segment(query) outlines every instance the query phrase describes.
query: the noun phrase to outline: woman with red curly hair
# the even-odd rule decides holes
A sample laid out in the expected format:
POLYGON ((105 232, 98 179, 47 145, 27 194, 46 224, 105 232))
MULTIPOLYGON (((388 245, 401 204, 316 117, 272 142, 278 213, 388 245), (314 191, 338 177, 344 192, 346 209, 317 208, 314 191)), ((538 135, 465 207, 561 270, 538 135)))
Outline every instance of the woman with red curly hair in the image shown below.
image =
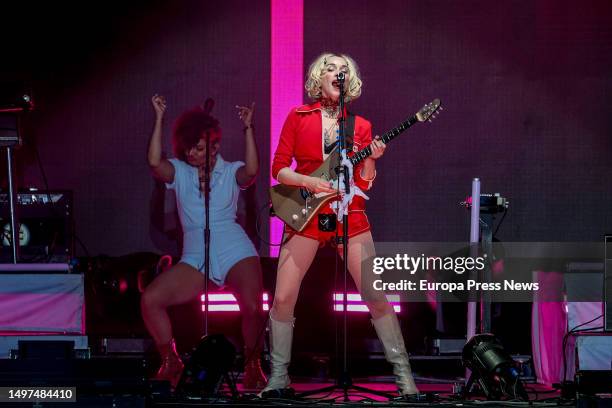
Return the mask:
POLYGON ((260 262, 254 246, 236 220, 237 203, 240 189, 245 189, 253 183, 258 172, 259 163, 252 122, 254 103, 249 107, 237 106, 239 118, 244 125, 245 141, 245 162, 226 162, 218 152, 221 138, 219 122, 209 114, 213 104, 209 99, 205 106, 184 112, 175 123, 173 141, 175 158, 169 159, 162 158, 162 125, 167 105, 164 96, 154 95, 151 100, 156 114, 155 124, 148 150, 148 162, 154 177, 166 183, 167 188, 174 190, 183 232, 183 247, 181 260, 177 264, 158 276, 146 289, 142 296, 141 305, 144 322, 156 345, 163 361, 155 379, 170 381, 172 388, 176 387, 184 367, 176 351, 167 310, 169 306, 185 303, 198 297, 204 286, 204 229, 205 223, 204 186, 204 170, 207 152, 210 162, 210 279, 218 286, 228 285, 237 297, 242 315, 242 330, 245 346, 245 374, 243 384, 245 388, 255 389, 264 386, 266 380, 259 363, 262 345, 258 337, 264 321, 259 306, 262 289, 262 278, 260 262), (210 136, 210 152, 206 151, 206 135, 210 136))

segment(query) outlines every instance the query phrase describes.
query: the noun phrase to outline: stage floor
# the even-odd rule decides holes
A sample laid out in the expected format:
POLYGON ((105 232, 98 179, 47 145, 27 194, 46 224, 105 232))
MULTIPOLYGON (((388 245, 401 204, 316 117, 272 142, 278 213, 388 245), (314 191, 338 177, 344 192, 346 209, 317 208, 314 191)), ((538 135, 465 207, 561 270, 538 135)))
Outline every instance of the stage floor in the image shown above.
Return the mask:
POLYGON ((152 406, 159 407, 191 406, 196 407, 221 406, 297 406, 301 407, 322 406, 372 406, 376 407, 399 406, 451 406, 455 407, 472 406, 510 406, 517 407, 539 406, 546 407, 575 405, 575 401, 559 401, 559 392, 538 384, 526 384, 531 402, 497 401, 486 401, 481 397, 471 397, 466 400, 462 400, 453 394, 453 382, 439 381, 432 379, 427 382, 417 382, 420 391, 424 394, 420 400, 404 400, 397 398, 396 386, 392 382, 392 377, 375 377, 366 379, 356 379, 355 385, 367 388, 375 393, 350 389, 346 400, 343 390, 337 389, 304 396, 299 394, 318 390, 334 385, 328 382, 311 382, 306 379, 293 378, 292 386, 296 394, 296 398, 260 399, 251 391, 245 390, 238 383, 239 399, 229 398, 229 389, 224 388, 227 397, 205 398, 196 398, 184 396, 179 396, 165 400, 156 398, 152 402, 152 406), (382 396, 378 393, 388 393, 392 398, 382 396))

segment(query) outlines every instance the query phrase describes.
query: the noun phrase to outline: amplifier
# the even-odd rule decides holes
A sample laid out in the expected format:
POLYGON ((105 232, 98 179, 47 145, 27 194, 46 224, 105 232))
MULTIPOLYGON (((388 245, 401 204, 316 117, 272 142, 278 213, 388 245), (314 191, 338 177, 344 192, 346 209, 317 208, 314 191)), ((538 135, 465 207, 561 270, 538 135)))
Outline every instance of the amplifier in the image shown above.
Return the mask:
POLYGON ((152 339, 142 338, 103 338, 101 341, 101 348, 104 354, 130 354, 143 355, 153 353, 155 352, 155 346, 152 339))
POLYGON ((430 354, 435 355, 461 354, 466 343, 466 339, 457 337, 458 338, 434 338, 436 337, 430 339, 429 350, 430 354))
POLYGON ((89 352, 88 343, 88 337, 83 335, 62 335, 58 334, 54 335, 28 335, 24 333, 14 332, 10 335, 0 335, 0 359, 17 359, 19 356, 19 344, 22 342, 33 342, 37 341, 42 343, 46 342, 69 341, 74 345, 75 355, 76 358, 85 358, 89 352))
MULTIPOLYGON (((19 223, 20 255, 20 262, 55 262, 66 263, 74 254, 73 201, 72 191, 63 191, 41 192, 18 192, 16 199, 16 210, 19 223)), ((0 263, 11 262, 10 206, 7 192, 0 192, 0 263)))

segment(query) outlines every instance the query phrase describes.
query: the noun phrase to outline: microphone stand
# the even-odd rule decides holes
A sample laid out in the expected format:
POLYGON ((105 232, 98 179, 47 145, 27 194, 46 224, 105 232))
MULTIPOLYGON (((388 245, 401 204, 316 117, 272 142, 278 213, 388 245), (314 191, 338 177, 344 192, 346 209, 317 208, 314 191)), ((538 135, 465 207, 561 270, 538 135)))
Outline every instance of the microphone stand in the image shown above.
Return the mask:
MULTIPOLYGON (((206 154, 204 172, 204 185, 205 217, 204 240, 205 245, 204 262, 205 279, 204 288, 204 294, 205 298, 204 305, 204 337, 208 337, 209 333, 208 327, 209 323, 209 291, 210 261, 210 203, 211 179, 210 152, 210 132, 206 132, 206 154)), ((233 400, 238 397, 238 393, 235 382, 230 376, 228 372, 224 372, 223 376, 230 389, 233 400)))
POLYGON ((204 314, 204 335, 208 337, 209 301, 208 285, 210 274, 210 225, 209 221, 210 211, 209 207, 210 201, 210 140, 210 133, 206 131, 206 154, 204 172, 204 179, 205 185, 204 189, 205 213, 204 241, 205 247, 204 260, 205 280, 204 288, 205 300, 204 305, 205 309, 204 314))
POLYGON ((10 212, 10 230, 9 237, 11 249, 11 259, 13 264, 17 264, 19 262, 20 252, 20 225, 17 214, 17 206, 16 193, 14 183, 13 160, 12 152, 13 148, 10 144, 6 146, 7 173, 8 181, 8 197, 10 212))
POLYGON ((9 204, 10 232, 0 234, 10 241, 11 251, 11 262, 16 265, 20 260, 20 223, 18 217, 18 210, 17 205, 18 201, 15 183, 15 178, 13 154, 13 148, 19 144, 19 114, 29 111, 32 107, 29 95, 24 95, 22 105, 0 106, 0 118, 4 130, 8 132, 8 136, 3 135, 0 138, 0 147, 6 148, 7 172, 8 191, 7 200, 9 204), (12 123, 8 124, 9 120, 12 123))
MULTIPOLYGON (((371 389, 353 384, 351 376, 348 369, 348 276, 348 226, 348 214, 344 213, 342 218, 343 230, 343 237, 336 237, 336 243, 343 246, 343 313, 342 366, 342 371, 338 376, 334 385, 315 390, 309 391, 299 394, 300 397, 333 391, 337 389, 342 389, 345 402, 349 402, 348 390, 352 389, 356 391, 363 392, 385 397, 389 399, 394 397, 388 393, 371 389)), ((339 151, 337 167, 335 169, 337 175, 344 174, 344 187, 346 195, 350 193, 350 187, 349 172, 347 167, 342 165, 342 153, 348 154, 345 134, 346 114, 344 96, 344 90, 345 74, 341 71, 337 76, 340 91, 339 102, 339 107, 340 115, 338 119, 339 126, 338 137, 338 147, 339 151)), ((338 196, 342 187, 338 184, 338 196)))

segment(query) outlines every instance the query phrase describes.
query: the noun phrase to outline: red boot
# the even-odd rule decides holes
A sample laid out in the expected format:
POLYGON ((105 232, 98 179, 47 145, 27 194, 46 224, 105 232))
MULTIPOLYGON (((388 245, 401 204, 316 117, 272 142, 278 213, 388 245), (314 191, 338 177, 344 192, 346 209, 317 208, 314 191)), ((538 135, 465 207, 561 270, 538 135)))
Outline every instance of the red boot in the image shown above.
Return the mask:
POLYGON ((161 365, 155 377, 156 380, 163 381, 169 381, 172 389, 174 391, 182 375, 184 365, 176 351, 176 347, 173 338, 169 344, 167 344, 158 346, 161 359, 161 365))
POLYGON ((245 363, 243 380, 242 384, 244 389, 251 390, 259 390, 263 388, 267 383, 267 379, 261 367, 260 353, 254 353, 247 350, 245 353, 245 359, 247 359, 245 363))

